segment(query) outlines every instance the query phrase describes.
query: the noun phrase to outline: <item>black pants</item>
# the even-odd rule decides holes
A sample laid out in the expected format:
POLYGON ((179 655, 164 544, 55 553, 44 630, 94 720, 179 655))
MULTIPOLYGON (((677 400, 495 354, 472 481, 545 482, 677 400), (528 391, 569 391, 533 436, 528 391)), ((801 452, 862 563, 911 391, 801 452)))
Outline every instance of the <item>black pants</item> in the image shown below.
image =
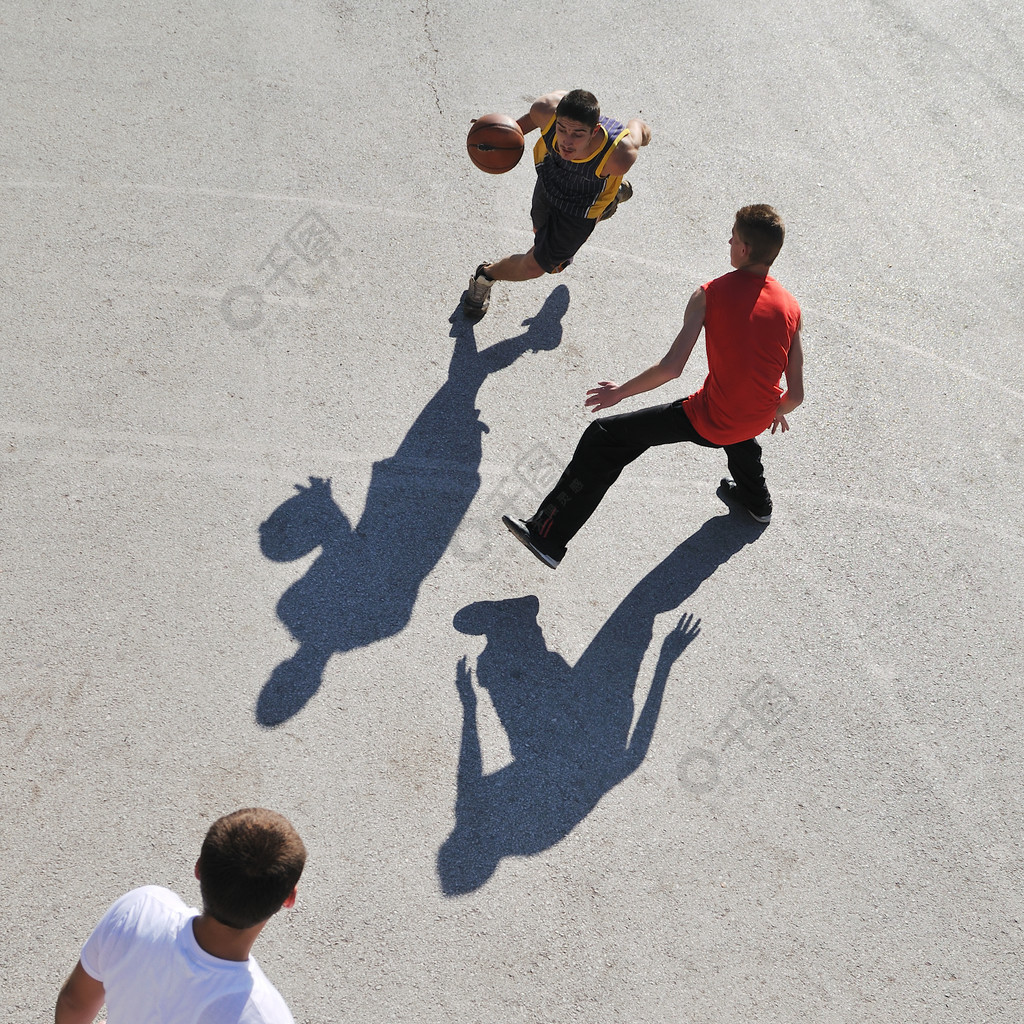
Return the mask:
POLYGON ((756 506, 771 501, 764 478, 760 446, 755 438, 723 446, 708 441, 695 430, 683 410, 683 399, 672 403, 635 412, 613 415, 595 421, 587 427, 568 466, 529 522, 547 550, 556 557, 563 557, 566 546, 595 510, 624 467, 650 447, 687 441, 709 448, 724 448, 730 473, 737 484, 741 499, 756 506))

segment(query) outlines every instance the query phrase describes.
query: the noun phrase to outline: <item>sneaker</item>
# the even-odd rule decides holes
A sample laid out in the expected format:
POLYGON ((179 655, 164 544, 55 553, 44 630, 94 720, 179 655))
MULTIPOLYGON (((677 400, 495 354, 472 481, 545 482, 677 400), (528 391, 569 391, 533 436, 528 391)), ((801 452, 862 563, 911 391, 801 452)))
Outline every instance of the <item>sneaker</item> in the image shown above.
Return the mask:
POLYGON ((466 292, 463 297, 462 307, 466 316, 477 319, 481 318, 486 312, 489 306, 490 290, 494 282, 483 274, 485 264, 481 263, 478 267, 471 278, 466 292))
POLYGON ((771 522, 773 507, 770 497, 762 504, 748 504, 740 498, 738 485, 731 478, 722 478, 720 488, 722 496, 735 502, 745 509, 753 519, 762 524, 767 524, 771 522))
POLYGON ((533 536, 529 524, 521 520, 513 519, 507 516, 502 516, 502 522, 513 536, 518 540, 549 568, 556 569, 560 563, 561 557, 556 557, 542 550, 533 536))

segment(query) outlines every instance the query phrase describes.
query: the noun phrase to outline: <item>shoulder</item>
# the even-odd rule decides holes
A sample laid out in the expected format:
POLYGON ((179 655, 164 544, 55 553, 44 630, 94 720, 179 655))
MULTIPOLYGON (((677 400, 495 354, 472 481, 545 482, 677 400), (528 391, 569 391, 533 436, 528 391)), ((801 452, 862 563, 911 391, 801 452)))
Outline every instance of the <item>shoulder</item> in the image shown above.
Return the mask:
MULTIPOLYGON (((249 971, 252 982, 252 989, 249 995, 249 1003, 253 1011, 251 1016, 252 1024, 294 1024, 294 1019, 285 1001, 274 985, 268 979, 254 958, 250 957, 249 964, 249 971)), ((245 1024, 249 1024, 250 1017, 244 1017, 245 1024)))
POLYGON ((158 886, 146 886, 131 891, 114 902, 100 920, 82 948, 81 959, 84 967, 92 977, 103 980, 109 968, 131 949, 171 942, 180 930, 182 922, 194 914, 176 894, 158 886))
POLYGON ((536 127, 540 129, 542 138, 548 134, 549 130, 553 128, 555 121, 555 114, 553 111, 549 114, 538 115, 536 111, 531 112, 536 127))
POLYGON ((131 930, 147 926, 154 922, 173 920, 179 920, 194 913, 179 896, 167 889, 156 886, 144 886, 131 891, 114 902, 105 914, 97 928, 104 927, 110 930, 131 930))
POLYGON ((567 92, 563 90, 548 93, 535 100, 531 106, 530 111, 531 116, 537 126, 542 128, 554 117, 558 103, 567 92))
POLYGON ((121 899, 128 900, 135 904, 145 904, 173 914, 189 914, 193 912, 177 894, 161 886, 148 885, 133 890, 121 899))
POLYGON ((561 99, 567 95, 568 90, 554 90, 540 96, 534 103, 536 105, 542 104, 549 107, 553 112, 561 99))
POLYGON ((146 885, 130 891, 115 901, 111 908, 126 908, 150 904, 160 906, 185 908, 185 904, 175 893, 162 887, 153 885, 146 885))
POLYGON ((639 151, 631 135, 624 127, 616 134, 606 124, 605 127, 614 146, 608 156, 604 171, 609 175, 622 175, 631 168, 638 158, 639 151))
POLYGON ((794 310, 799 314, 800 310, 800 306, 798 301, 794 295, 774 278, 769 275, 766 279, 766 283, 769 287, 774 298, 779 302, 794 310))
POLYGON ((784 286, 770 273, 765 278, 767 284, 781 294, 785 295, 796 301, 792 293, 784 286))
POLYGON ((725 274, 711 280, 700 286, 706 295, 707 295, 727 289, 731 284, 735 274, 735 270, 725 274))

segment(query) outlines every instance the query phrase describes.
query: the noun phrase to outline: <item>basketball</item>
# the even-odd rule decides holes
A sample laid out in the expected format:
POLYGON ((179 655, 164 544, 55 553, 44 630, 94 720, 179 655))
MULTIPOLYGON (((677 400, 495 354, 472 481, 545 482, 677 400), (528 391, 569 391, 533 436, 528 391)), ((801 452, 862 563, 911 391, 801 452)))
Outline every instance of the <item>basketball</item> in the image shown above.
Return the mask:
POLYGON ((478 118, 472 123, 467 139, 467 150, 474 165, 487 173, 494 174, 505 173, 517 165, 523 154, 525 145, 524 135, 517 122, 506 114, 492 113, 478 118))

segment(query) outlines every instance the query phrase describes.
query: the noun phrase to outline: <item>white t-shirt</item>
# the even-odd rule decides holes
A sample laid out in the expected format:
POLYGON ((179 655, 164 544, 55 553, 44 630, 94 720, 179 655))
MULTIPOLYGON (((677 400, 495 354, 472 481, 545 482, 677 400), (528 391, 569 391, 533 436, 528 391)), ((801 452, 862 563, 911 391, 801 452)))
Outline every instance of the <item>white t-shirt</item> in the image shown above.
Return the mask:
POLYGON ((84 945, 80 960, 85 971, 104 985, 108 1024, 294 1024, 294 1020, 284 1001, 251 956, 245 963, 220 959, 204 951, 195 940, 191 923, 199 911, 188 907, 176 894, 158 886, 147 886, 129 892, 110 907, 84 945))

